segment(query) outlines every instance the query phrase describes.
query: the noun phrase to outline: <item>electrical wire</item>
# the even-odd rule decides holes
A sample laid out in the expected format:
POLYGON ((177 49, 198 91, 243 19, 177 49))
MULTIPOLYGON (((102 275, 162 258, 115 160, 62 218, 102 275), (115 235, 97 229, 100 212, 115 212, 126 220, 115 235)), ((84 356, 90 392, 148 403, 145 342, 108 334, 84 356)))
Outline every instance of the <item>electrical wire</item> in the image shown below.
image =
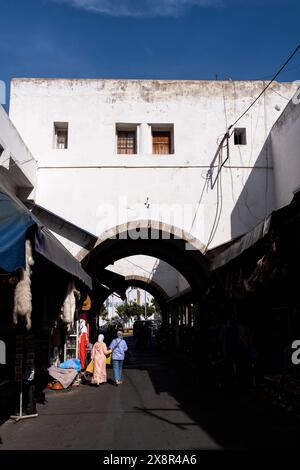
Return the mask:
POLYGON ((14 160, 14 159, 10 154, 10 156, 5 159, 6 160, 0 161, 0 165, 3 166, 8 160, 12 159, 13 161, 14 162, 10 163, 10 167, 15 166, 21 166, 32 161, 36 161, 32 156, 30 159, 22 161, 18 160, 14 160))
POLYGON ((151 275, 152 274, 152 270, 151 272, 139 265, 131 261, 127 258, 124 258, 127 262, 136 267, 151 275))
POLYGON ((271 91, 287 101, 290 101, 290 98, 288 98, 276 91, 275 89, 271 88, 270 89, 271 91))
POLYGON ((210 173, 208 171, 206 174, 205 182, 204 182, 201 194, 197 204, 197 208, 196 208, 194 216, 192 222, 189 232, 191 233, 193 229, 196 219, 200 205, 201 204, 205 189, 206 188, 208 187, 209 177, 210 176, 206 176, 210 173))
POLYGON ((276 73, 273 77, 255 99, 247 108, 236 120, 235 122, 228 127, 228 131, 238 123, 242 118, 252 107, 266 91, 271 85, 286 66, 295 55, 297 53, 300 48, 300 44, 298 44, 298 45, 288 58, 276 73))
MULTIPOLYGON (((221 216, 222 212, 223 202, 222 185, 222 181, 221 172, 218 178, 217 176, 217 191, 216 211, 211 231, 204 251, 205 255, 207 251, 209 246, 213 240, 217 230, 221 216)), ((222 160, 221 156, 219 153, 219 164, 222 160)))
MULTIPOLYGON (((230 173, 231 185, 232 199, 237 209, 237 214, 238 218, 242 225, 247 227, 248 231, 252 229, 252 227, 248 225, 246 221, 242 219, 240 211, 239 202, 235 199, 234 192, 234 187, 232 169, 230 165, 229 166, 223 165, 223 167, 228 168, 230 173)), ((246 184, 244 182, 243 175, 242 180, 243 189, 242 193, 245 206, 252 218, 261 221, 261 219, 258 219, 252 212, 248 204, 248 197, 249 193, 248 193, 246 184)), ((236 109, 237 94, 234 82, 233 81, 234 101, 234 109, 236 109)), ((241 165, 243 162, 242 157, 241 150, 240 146, 238 146, 239 156, 240 154, 240 159, 241 165)), ((256 136, 257 126, 258 128, 259 113, 256 118, 255 133, 256 136)), ((250 166, 250 162, 252 158, 253 148, 251 145, 251 154, 248 161, 248 166, 250 166)), ((225 100, 224 102, 224 111, 226 112, 225 100)))
MULTIPOLYGON (((285 73, 291 71, 292 71, 300 67, 300 64, 298 64, 285 70, 285 73)), ((269 78, 271 74, 267 75, 263 77, 260 78, 260 80, 264 80, 262 81, 269 79, 269 78)))

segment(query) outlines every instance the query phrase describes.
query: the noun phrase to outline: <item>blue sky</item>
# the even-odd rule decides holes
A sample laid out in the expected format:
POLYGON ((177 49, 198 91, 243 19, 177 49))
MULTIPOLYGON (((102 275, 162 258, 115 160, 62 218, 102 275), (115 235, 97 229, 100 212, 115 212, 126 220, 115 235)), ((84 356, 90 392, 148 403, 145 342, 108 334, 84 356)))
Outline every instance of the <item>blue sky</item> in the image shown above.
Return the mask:
MULTIPOLYGON (((269 79, 300 41, 300 3, 294 0, 100 0, 1 0, 0 13, 1 18, 0 39, 0 79, 8 83, 12 77, 75 77, 173 79, 214 79, 217 73, 219 79, 269 79)), ((297 55, 278 79, 284 81, 300 79, 300 54, 297 55)))

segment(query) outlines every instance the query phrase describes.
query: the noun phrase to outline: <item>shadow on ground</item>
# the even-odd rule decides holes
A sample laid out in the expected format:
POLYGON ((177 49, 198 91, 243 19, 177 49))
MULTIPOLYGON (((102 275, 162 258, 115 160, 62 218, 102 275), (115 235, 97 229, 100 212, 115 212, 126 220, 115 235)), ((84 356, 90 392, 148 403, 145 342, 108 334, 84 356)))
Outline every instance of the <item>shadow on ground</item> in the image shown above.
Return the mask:
MULTIPOLYGON (((294 417, 288 416, 279 410, 274 409, 258 400, 251 392, 243 392, 236 390, 230 390, 226 391, 208 388, 204 376, 192 377, 188 363, 179 364, 167 356, 159 354, 155 346, 143 351, 134 350, 134 344, 131 339, 131 346, 134 352, 131 363, 126 368, 138 368, 147 372, 157 394, 164 393, 171 394, 178 404, 178 408, 192 419, 187 423, 172 423, 182 429, 186 429, 190 426, 200 426, 216 442, 224 449, 259 449, 274 448, 278 449, 297 448, 299 444, 300 426, 300 420, 294 417)), ((159 420, 165 421, 159 414, 166 409, 137 408, 138 410, 159 420)))

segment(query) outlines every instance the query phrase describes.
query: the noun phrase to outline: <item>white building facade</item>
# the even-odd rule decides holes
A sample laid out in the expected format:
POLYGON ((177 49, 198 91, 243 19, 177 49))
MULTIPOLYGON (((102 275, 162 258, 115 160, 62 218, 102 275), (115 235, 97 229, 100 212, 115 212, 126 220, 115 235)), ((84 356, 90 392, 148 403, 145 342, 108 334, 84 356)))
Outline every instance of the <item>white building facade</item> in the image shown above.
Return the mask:
MULTIPOLYGON (((250 230, 280 204, 281 200, 277 193, 279 168, 275 172, 270 131, 297 89, 296 84, 275 82, 229 132, 229 139, 219 146, 229 128, 266 86, 263 81, 188 81, 41 79, 14 79, 11 88, 10 117, 38 162, 38 174, 35 198, 35 203, 98 238, 113 232, 119 225, 141 220, 164 224, 190 237, 203 252, 250 230), (222 166, 222 179, 217 177, 222 166)), ((116 261, 109 269, 124 275, 157 279, 170 298, 188 288, 188 283, 171 265, 142 255, 116 261)), ((83 247, 63 238, 64 245, 76 256, 83 247)))
POLYGON ((3 107, 0 104, 0 187, 24 201, 35 201, 35 191, 37 184, 37 162, 23 141, 19 133, 9 118, 3 107))

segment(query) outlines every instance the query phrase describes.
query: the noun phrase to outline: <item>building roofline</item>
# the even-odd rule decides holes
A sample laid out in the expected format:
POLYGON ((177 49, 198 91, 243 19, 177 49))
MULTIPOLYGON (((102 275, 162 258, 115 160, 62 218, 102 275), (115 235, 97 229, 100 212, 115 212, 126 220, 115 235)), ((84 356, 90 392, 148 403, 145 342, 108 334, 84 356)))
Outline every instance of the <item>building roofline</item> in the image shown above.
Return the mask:
MULTIPOLYGON (((229 83, 233 82, 244 83, 265 83, 270 80, 259 80, 261 79, 254 80, 250 80, 229 79, 225 80, 201 79, 171 79, 131 78, 108 78, 70 77, 14 77, 11 79, 11 83, 18 82, 37 81, 35 82, 44 81, 49 81, 56 82, 61 81, 80 82, 84 81, 89 82, 115 82, 119 81, 132 82, 151 82, 174 83, 229 83)), ((275 81, 272 83, 285 84, 293 84, 294 81, 275 81)))

